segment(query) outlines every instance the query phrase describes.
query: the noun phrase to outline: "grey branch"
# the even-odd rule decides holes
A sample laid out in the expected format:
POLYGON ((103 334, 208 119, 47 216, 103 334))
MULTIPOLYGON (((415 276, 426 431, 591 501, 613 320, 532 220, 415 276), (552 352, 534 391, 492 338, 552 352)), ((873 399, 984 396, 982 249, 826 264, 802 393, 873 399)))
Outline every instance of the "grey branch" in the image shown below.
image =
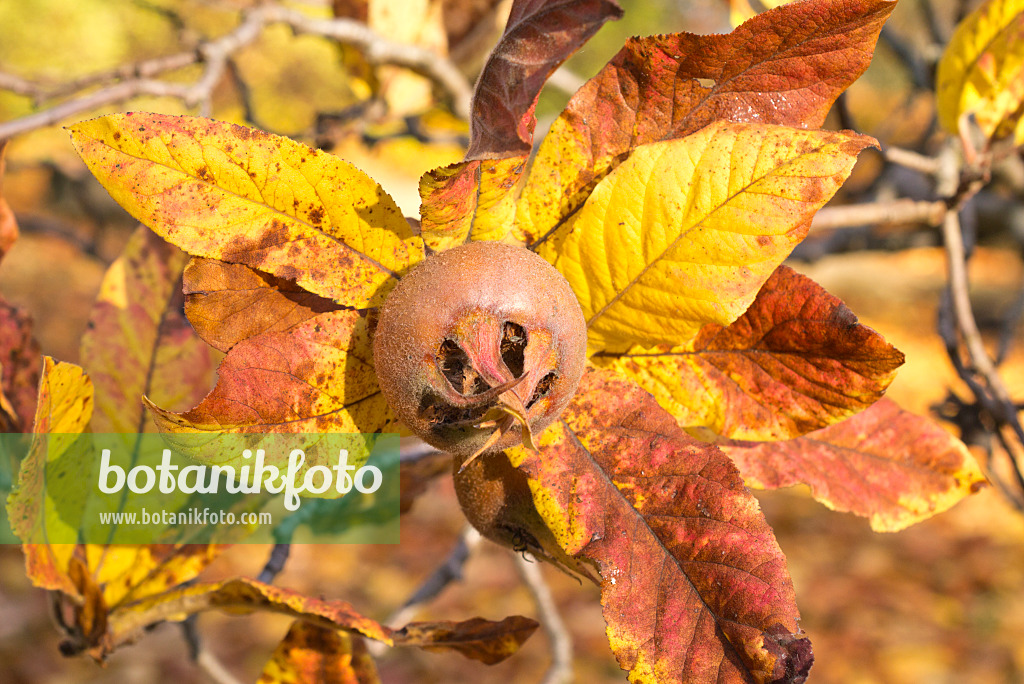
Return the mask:
POLYGON ((918 201, 906 199, 823 208, 817 212, 812 221, 812 230, 827 230, 877 224, 927 224, 931 226, 940 225, 946 212, 946 203, 942 201, 918 201))
POLYGON ((296 32, 323 36, 360 49, 372 64, 392 64, 408 68, 431 79, 451 96, 457 114, 468 118, 472 87, 455 65, 443 57, 422 47, 398 43, 381 36, 362 23, 347 19, 319 19, 269 3, 246 12, 241 23, 227 34, 201 43, 193 50, 144 61, 55 86, 34 83, 10 74, 0 73, 0 88, 33 98, 38 102, 70 98, 34 113, 0 124, 0 141, 39 128, 56 124, 73 116, 111 104, 142 96, 159 96, 177 98, 191 108, 198 107, 202 115, 208 115, 214 89, 224 74, 230 57, 256 40, 264 28, 273 24, 287 24, 296 32), (205 64, 201 77, 191 83, 168 82, 158 79, 161 75, 194 64, 205 64))
POLYGON ((539 620, 548 638, 552 655, 552 661, 541 684, 568 684, 573 681, 573 646, 571 636, 559 613, 552 593, 542 574, 539 562, 514 553, 516 568, 524 584, 530 592, 534 600, 539 620))

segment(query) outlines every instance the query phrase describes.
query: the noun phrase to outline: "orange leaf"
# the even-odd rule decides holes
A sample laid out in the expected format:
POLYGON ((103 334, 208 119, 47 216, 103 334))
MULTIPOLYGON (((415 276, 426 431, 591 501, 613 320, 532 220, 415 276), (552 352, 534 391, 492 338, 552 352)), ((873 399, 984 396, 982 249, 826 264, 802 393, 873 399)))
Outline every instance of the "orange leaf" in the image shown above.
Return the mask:
POLYGON ((262 672, 257 684, 312 684, 316 682, 331 682, 337 684, 379 684, 380 680, 375 663, 369 655, 362 639, 356 635, 298 620, 293 624, 262 672))
POLYGON ((164 432, 359 432, 372 433, 384 431, 395 420, 377 385, 370 340, 365 318, 358 312, 346 310, 320 314, 297 325, 287 332, 268 332, 239 342, 228 352, 219 369, 217 387, 197 406, 181 415, 150 405, 159 428, 164 432))
POLYGON ((161 236, 190 254, 244 264, 297 284, 349 307, 377 306, 402 272, 422 259, 424 249, 391 197, 374 181, 347 162, 283 137, 208 119, 140 113, 100 117, 71 126, 72 141, 95 176, 122 206, 161 236))
POLYGON ((602 603, 612 650, 632 681, 757 682, 791 681, 809 669, 812 657, 808 640, 800 636, 793 589, 784 558, 755 498, 747 491, 735 467, 717 447, 690 439, 646 392, 612 373, 596 371, 585 376, 575 399, 559 421, 540 437, 540 455, 520 448, 508 452, 512 462, 529 476, 534 503, 560 546, 570 557, 593 564, 600 576, 602 603))
POLYGON ((461 622, 444 621, 411 623, 391 634, 396 645, 416 646, 431 651, 456 651, 469 658, 491 665, 501 662, 518 651, 522 644, 532 635, 539 625, 536 621, 520 616, 510 616, 499 622, 476 618, 461 622))
POLYGON ((830 508, 867 517, 875 531, 897 531, 946 510, 981 487, 986 480, 963 443, 929 420, 903 410, 890 400, 883 399, 867 410, 840 423, 789 441, 756 444, 731 441, 721 447, 737 464, 747 484, 761 488, 774 488, 803 484, 810 485, 813 496, 830 508))
POLYGON ((269 275, 239 264, 229 264, 211 259, 193 258, 184 270, 185 313, 196 332, 210 345, 225 352, 242 340, 267 332, 283 332, 318 314, 341 309, 334 302, 310 293, 289 281, 269 275))
POLYGON ((4 196, 3 187, 3 179, 5 172, 5 151, 9 140, 1 140, 0 145, 0 261, 17 239, 19 232, 14 214, 4 196))
POLYGON ((421 228, 425 243, 434 251, 441 251, 473 239, 503 241, 508 237, 514 242, 525 243, 509 230, 513 224, 515 212, 515 189, 526 167, 527 155, 521 155, 495 160, 473 160, 459 163, 428 172, 421 177, 419 185, 421 200, 421 228))
POLYGON ((519 203, 517 231, 539 237, 553 230, 583 204, 595 183, 624 160, 631 150, 643 144, 684 137, 717 120, 777 124, 805 128, 819 128, 835 99, 867 68, 881 27, 896 4, 890 0, 805 0, 764 12, 725 35, 698 35, 685 33, 630 39, 614 59, 597 75, 580 89, 554 124, 538 150, 519 203))
POLYGON ((651 392, 682 426, 706 428, 720 436, 751 440, 789 439, 823 427, 865 409, 882 396, 904 356, 871 329, 858 323, 856 317, 843 303, 809 279, 781 265, 761 289, 751 307, 728 328, 715 324, 704 325, 690 345, 649 349, 635 348, 623 354, 601 353, 593 357, 598 366, 614 368, 651 392))
POLYGON ((81 359, 96 388, 96 411, 92 424, 93 431, 130 434, 154 431, 152 423, 146 419, 141 397, 146 396, 164 405, 186 409, 200 401, 212 385, 215 362, 208 346, 197 337, 182 315, 181 275, 188 258, 184 253, 168 244, 144 227, 140 227, 132 236, 121 255, 110 267, 105 275, 81 345, 81 359))

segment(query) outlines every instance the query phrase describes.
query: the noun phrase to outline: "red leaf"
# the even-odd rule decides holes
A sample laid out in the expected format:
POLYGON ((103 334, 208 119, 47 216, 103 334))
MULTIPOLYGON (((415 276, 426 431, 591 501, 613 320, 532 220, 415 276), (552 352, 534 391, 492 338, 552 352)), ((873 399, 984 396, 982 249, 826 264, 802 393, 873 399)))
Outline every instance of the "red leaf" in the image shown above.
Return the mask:
POLYGON ((32 320, 28 313, 20 308, 10 304, 0 297, 0 428, 5 432, 31 432, 34 417, 42 363, 40 347, 32 335, 32 320))
POLYGON ((541 454, 519 449, 509 452, 509 459, 528 475, 536 507, 566 554, 597 569, 610 642, 620 664, 633 681, 740 682, 800 681, 811 665, 810 643, 798 633, 798 613, 785 559, 755 499, 744 486, 735 467, 717 447, 690 439, 648 393, 608 372, 590 372, 560 421, 541 436, 541 454))
POLYGON ((745 480, 753 486, 770 489, 808 483, 815 498, 831 508, 868 517, 875 531, 897 531, 947 509, 982 486, 985 480, 973 458, 961 442, 931 421, 901 409, 892 400, 882 399, 867 410, 840 423, 789 441, 764 443, 730 442, 721 447, 738 466, 745 480))
POLYGON ((541 89, 553 71, 592 36, 605 21, 621 17, 622 11, 614 0, 516 0, 512 6, 504 34, 492 52, 478 80, 471 111, 471 137, 466 159, 495 159, 525 155, 531 151, 535 124, 534 107, 541 89))

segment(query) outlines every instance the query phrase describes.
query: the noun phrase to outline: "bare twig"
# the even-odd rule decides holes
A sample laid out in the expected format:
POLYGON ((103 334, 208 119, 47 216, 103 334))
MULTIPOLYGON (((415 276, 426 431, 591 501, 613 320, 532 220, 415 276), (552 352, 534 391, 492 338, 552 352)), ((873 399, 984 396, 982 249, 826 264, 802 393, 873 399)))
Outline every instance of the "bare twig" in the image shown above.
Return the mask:
POLYGON ((271 553, 264 567, 257 578, 261 582, 269 584, 273 582, 277 575, 283 570, 284 566, 290 555, 290 544, 286 543, 278 543, 273 546, 271 553))
MULTIPOLYGON (((977 185, 976 181, 964 180, 964 172, 952 152, 952 147, 947 147, 939 158, 942 166, 937 177, 937 192, 946 198, 951 207, 945 216, 942 225, 949 278, 949 296, 956 330, 966 354, 966 362, 961 362, 959 352, 952 340, 947 342, 951 358, 961 378, 966 382, 980 403, 996 423, 996 434, 1006 452, 1019 488, 1024 492, 1024 430, 1018 417, 1016 407, 991 357, 986 349, 976 322, 970 300, 967 273, 967 254, 957 208, 972 195, 977 185)), ((1019 496, 1011 499, 1018 507, 1024 508, 1024 501, 1019 496)), ((990 477, 995 475, 990 468, 990 477)))
POLYGON ((450 94, 457 114, 467 118, 472 91, 468 82, 450 61, 425 48, 394 42, 374 32, 362 23, 346 19, 316 19, 295 10, 269 4, 254 8, 243 14, 243 21, 227 34, 201 43, 193 50, 124 66, 54 87, 32 83, 15 75, 0 73, 0 88, 33 97, 39 102, 69 98, 35 113, 0 124, 0 140, 57 123, 71 117, 103 106, 145 95, 176 98, 208 115, 214 89, 226 71, 228 59, 244 47, 254 42, 266 26, 281 23, 291 26, 296 32, 318 35, 360 48, 371 63, 403 66, 428 77, 450 94), (201 76, 191 84, 159 80, 157 76, 195 64, 205 65, 201 76))
MULTIPOLYGON (((393 612, 383 623, 395 627, 404 625, 412 620, 420 606, 440 594, 443 589, 453 582, 462 579, 462 569, 471 552, 479 543, 482 537, 472 526, 465 525, 454 547, 445 559, 400 608, 393 612)), ((368 642, 367 646, 371 655, 380 656, 387 648, 385 644, 378 642, 368 642)))
POLYGON ((914 151, 902 148, 891 146, 887 146, 884 150, 884 155, 887 161, 891 162, 927 175, 934 176, 939 173, 941 166, 940 161, 935 157, 923 155, 914 151))
POLYGON ((940 225, 946 212, 946 203, 942 201, 918 201, 906 199, 823 208, 817 212, 812 221, 812 230, 823 230, 854 227, 875 224, 927 224, 933 226, 940 225))
POLYGON ((454 581, 461 580, 463 567, 471 552, 480 542, 481 536, 473 527, 466 525, 459 537, 456 544, 445 559, 396 612, 387 618, 385 623, 391 625, 401 625, 411 620, 419 606, 431 600, 440 594, 442 590, 454 581))
POLYGON ((196 661, 201 670, 216 684, 241 684, 241 680, 237 678, 229 671, 225 667, 216 656, 211 653, 207 648, 200 652, 196 661))
POLYGON ((552 655, 552 662, 542 680, 542 684, 567 684, 573 680, 573 646, 571 636, 560 616, 551 591, 542 574, 539 563, 515 553, 515 564, 518 573, 533 597, 537 611, 538 618, 548 638, 552 655))

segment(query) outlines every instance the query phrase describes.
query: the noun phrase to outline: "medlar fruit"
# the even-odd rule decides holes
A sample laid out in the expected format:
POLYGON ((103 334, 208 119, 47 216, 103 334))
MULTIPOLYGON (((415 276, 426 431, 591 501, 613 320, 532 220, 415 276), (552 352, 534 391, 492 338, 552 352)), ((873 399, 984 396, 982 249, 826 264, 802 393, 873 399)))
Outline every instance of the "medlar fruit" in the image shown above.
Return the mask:
POLYGON ((586 324, 579 304, 566 279, 543 258, 525 248, 492 242, 472 242, 429 257, 403 277, 382 306, 374 336, 374 360, 380 387, 391 408, 421 439, 467 463, 481 453, 506 449, 522 441, 532 448, 532 439, 561 413, 573 396, 584 369, 586 352, 586 324))

